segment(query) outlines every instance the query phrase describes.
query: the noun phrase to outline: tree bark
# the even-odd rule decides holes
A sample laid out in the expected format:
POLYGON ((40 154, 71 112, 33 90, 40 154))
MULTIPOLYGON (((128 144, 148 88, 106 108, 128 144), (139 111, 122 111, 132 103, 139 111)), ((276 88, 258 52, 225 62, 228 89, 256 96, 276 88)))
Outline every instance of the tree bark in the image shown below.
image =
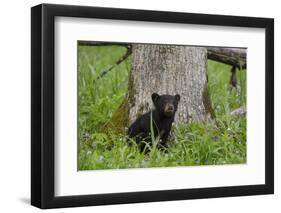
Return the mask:
POLYGON ((181 98, 176 115, 175 120, 176 124, 181 122, 185 123, 191 120, 200 121, 206 121, 214 116, 209 99, 207 85, 207 49, 200 47, 177 46, 171 45, 158 45, 134 44, 132 47, 132 68, 129 80, 129 117, 128 119, 129 125, 139 116, 153 108, 151 97, 151 94, 155 92, 161 95, 166 94, 175 95, 180 94, 181 98))
POLYGON ((208 49, 207 47, 208 59, 214 60, 219 62, 228 64, 232 66, 234 66, 240 69, 241 68, 245 69, 246 67, 246 49, 242 48, 219 48, 209 47, 208 49))

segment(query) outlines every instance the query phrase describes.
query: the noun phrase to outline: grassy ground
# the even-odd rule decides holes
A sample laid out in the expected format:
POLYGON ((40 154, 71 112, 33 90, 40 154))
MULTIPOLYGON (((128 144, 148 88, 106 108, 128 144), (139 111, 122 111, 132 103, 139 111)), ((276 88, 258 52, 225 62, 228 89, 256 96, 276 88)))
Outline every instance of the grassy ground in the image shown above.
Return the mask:
POLYGON ((230 112, 246 103, 246 76, 245 71, 239 71, 237 75, 239 84, 238 95, 234 93, 229 94, 228 89, 230 70, 229 66, 211 61, 208 61, 208 80, 209 91, 213 109, 216 115, 216 123, 192 123, 179 125, 173 129, 174 136, 170 148, 165 152, 161 151, 152 146, 150 152, 146 154, 140 152, 136 144, 128 145, 126 136, 121 134, 105 133, 102 130, 105 123, 109 122, 113 114, 118 108, 124 99, 128 88, 128 74, 130 70, 130 58, 114 68, 106 75, 99 79, 99 75, 122 56, 126 51, 124 47, 113 46, 101 47, 79 46, 79 115, 78 123, 79 147, 78 162, 79 170, 113 169, 122 168, 131 168, 173 166, 211 165, 228 164, 237 164, 246 162, 246 118, 242 117, 238 118, 233 118, 229 116, 230 112))

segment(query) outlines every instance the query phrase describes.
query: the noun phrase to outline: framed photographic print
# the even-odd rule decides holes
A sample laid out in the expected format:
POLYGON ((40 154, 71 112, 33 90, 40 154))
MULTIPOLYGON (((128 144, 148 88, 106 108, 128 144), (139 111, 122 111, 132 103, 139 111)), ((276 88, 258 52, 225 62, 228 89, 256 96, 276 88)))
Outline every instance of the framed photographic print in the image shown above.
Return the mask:
POLYGON ((274 187, 274 19, 261 18, 123 9, 42 4, 31 8, 31 83, 32 109, 31 168, 31 204, 41 208, 51 208, 144 202, 266 194, 273 194, 274 187))

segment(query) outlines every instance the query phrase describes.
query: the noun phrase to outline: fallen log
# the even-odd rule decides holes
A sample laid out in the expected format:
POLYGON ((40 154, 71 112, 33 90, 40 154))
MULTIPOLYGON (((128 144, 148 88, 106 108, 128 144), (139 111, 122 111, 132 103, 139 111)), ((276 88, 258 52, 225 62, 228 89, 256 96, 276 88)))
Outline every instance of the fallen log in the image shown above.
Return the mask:
POLYGON ((246 61, 246 48, 230 48, 212 47, 208 47, 207 50, 207 55, 208 59, 227 64, 234 66, 239 69, 245 69, 246 67, 247 62, 246 61))

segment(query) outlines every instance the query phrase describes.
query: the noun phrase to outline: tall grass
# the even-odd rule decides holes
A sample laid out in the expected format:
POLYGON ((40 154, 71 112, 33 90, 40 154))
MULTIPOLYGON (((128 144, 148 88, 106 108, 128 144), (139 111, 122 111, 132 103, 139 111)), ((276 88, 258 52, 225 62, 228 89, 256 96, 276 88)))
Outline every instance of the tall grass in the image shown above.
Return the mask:
POLYGON ((147 147, 152 151, 147 152, 140 152, 137 144, 125 135, 101 131, 104 124, 110 120, 113 114, 125 98, 128 88, 128 77, 131 67, 131 58, 118 65, 102 78, 97 78, 100 74, 114 64, 126 51, 124 47, 114 46, 99 47, 87 46, 79 46, 78 53, 79 67, 78 71, 79 77, 79 106, 78 115, 79 151, 78 158, 79 170, 113 169, 126 168, 138 168, 151 167, 174 166, 212 165, 229 164, 237 164, 246 162, 246 117, 232 117, 229 115, 231 111, 241 106, 246 104, 246 71, 237 71, 237 76, 239 84, 237 93, 228 91, 231 66, 211 61, 208 61, 208 81, 209 93, 214 111, 216 115, 216 122, 208 123, 193 123, 179 125, 173 129, 173 137, 171 138, 169 147, 165 152, 156 148, 157 138, 153 138, 154 142, 147 147))
POLYGON ((78 97, 79 117, 78 121, 80 141, 83 141, 83 137, 88 136, 98 131, 103 124, 110 120, 112 113, 116 110, 123 100, 126 94, 128 87, 128 82, 127 82, 130 65, 129 60, 126 61, 112 69, 105 77, 99 78, 102 72, 106 70, 125 53, 126 49, 118 46, 104 47, 79 46, 78 53, 79 53, 78 60, 78 76, 79 82, 78 97))

